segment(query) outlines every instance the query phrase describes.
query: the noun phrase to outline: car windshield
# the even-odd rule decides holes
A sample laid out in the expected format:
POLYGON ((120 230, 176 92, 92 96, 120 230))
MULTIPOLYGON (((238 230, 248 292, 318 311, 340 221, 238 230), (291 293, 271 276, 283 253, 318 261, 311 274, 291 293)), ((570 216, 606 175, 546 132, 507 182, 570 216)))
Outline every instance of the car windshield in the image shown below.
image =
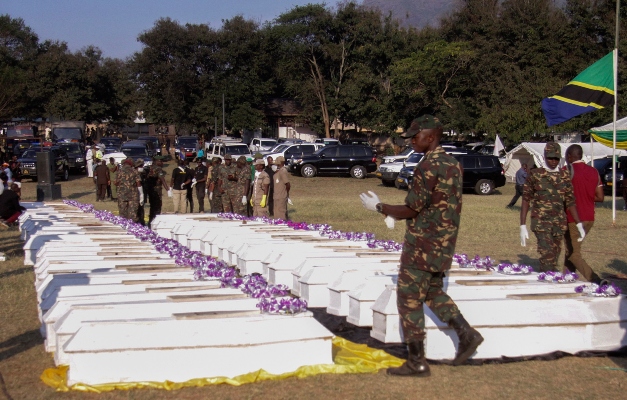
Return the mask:
POLYGON ((280 144, 276 146, 271 150, 271 152, 276 153, 283 152, 289 145, 280 144))
POLYGON ((400 153, 399 155, 404 156, 406 156, 410 154, 413 150, 413 148, 409 147, 407 148, 400 153))
POLYGON ((122 148, 122 152, 128 157, 143 157, 148 155, 148 154, 145 148, 136 147, 132 147, 130 148, 122 148))
POLYGON ((260 145, 263 146, 275 146, 277 144, 276 140, 261 140, 260 145))
POLYGON ((82 151, 79 145, 77 144, 60 144, 59 147, 69 153, 82 153, 82 151))
POLYGON ((236 146, 227 146, 226 148, 226 152, 227 154, 236 155, 244 155, 249 153, 250 152, 247 146, 245 145, 238 145, 236 146))
POLYGON ((179 138, 178 144, 181 146, 188 147, 195 147, 197 142, 197 139, 193 138, 183 139, 179 138))
POLYGON ((423 154, 419 153, 415 153, 413 154, 407 158, 406 162, 409 163, 418 163, 422 158, 423 154))
POLYGON ((119 138, 102 138, 100 141, 100 143, 106 145, 104 146, 113 145, 118 145, 123 141, 119 138))
POLYGON ((24 152, 21 157, 24 158, 36 158, 36 151, 32 149, 29 149, 24 152))
POLYGON ((57 140, 78 140, 82 139, 81 134, 81 130, 78 128, 54 128, 53 133, 57 140))

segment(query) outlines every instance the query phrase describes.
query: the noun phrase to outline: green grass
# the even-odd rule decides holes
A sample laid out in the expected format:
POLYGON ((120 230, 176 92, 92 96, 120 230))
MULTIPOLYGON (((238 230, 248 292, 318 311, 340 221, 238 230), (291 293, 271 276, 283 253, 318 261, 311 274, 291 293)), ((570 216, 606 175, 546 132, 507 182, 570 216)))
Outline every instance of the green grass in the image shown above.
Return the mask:
MULTIPOLYGON (((322 375, 309 378, 264 382, 236 387, 224 385, 171 392, 155 390, 118 391, 99 395, 79 392, 57 393, 38 380, 42 370, 54 366, 52 355, 45 353, 39 331, 33 269, 24 265, 18 231, 0 231, 0 250, 7 254, 8 260, 0 263, 0 371, 6 384, 6 392, 14 399, 96 398, 101 399, 192 399, 215 398, 223 399, 266 398, 288 399, 299 398, 341 398, 345 399, 400 398, 454 399, 463 398, 499 399, 504 398, 560 398, 577 399, 600 398, 623 398, 627 385, 627 375, 622 371, 607 368, 627 368, 627 361, 623 358, 581 358, 569 357, 553 361, 530 361, 507 364, 457 367, 433 366, 431 379, 407 379, 387 377, 384 373, 369 375, 322 375)), ((319 177, 308 179, 293 176, 291 197, 295 205, 289 209, 291 220, 318 223, 328 223, 339 230, 375 232, 377 238, 401 241, 404 233, 404 224, 398 221, 394 230, 387 230, 381 216, 363 209, 358 197, 361 192, 373 189, 385 203, 401 204, 407 192, 381 186, 380 181, 373 177, 363 180, 339 177, 319 177)), ((537 267, 537 255, 533 237, 525 248, 520 246, 518 234, 519 217, 517 212, 505 208, 514 192, 513 185, 508 185, 489 197, 465 193, 457 252, 492 256, 497 261, 525 262, 537 267)), ((612 225, 610 204, 607 200, 597 211, 597 222, 584 244, 584 257, 599 274, 627 274, 627 251, 625 239, 627 231, 627 212, 618 212, 616 226, 612 225)), ((93 203, 95 196, 94 185, 85 177, 72 176, 71 181, 61 183, 64 196, 83 202, 93 203)), ((23 186, 24 201, 34 200, 36 183, 26 182, 23 186)), ((118 210, 115 202, 95 203, 98 209, 118 210)), ((172 211, 172 202, 165 197, 163 212, 172 211)), ((619 281, 623 289, 627 287, 619 281)))

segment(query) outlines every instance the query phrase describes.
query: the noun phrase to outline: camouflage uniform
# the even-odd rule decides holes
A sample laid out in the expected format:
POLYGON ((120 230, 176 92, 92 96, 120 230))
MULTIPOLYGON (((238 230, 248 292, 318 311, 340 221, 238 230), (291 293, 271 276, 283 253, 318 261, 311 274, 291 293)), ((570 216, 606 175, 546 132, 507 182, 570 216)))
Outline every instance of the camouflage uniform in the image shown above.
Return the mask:
POLYGON ((242 203, 242 197, 248 194, 249 189, 250 185, 250 170, 246 164, 243 168, 235 168, 237 179, 235 187, 235 191, 230 195, 233 206, 233 212, 242 215, 247 216, 247 205, 242 203))
POLYGON ((217 165, 212 167, 211 174, 211 182, 213 183, 214 187, 211 203, 211 213, 219 213, 223 212, 222 195, 219 190, 218 181, 220 177, 221 171, 223 167, 221 165, 217 165))
POLYGON ((160 178, 165 178, 166 174, 161 167, 156 165, 153 163, 148 171, 146 179, 147 196, 150 204, 149 222, 149 226, 157 215, 161 214, 162 208, 162 183, 160 178))
POLYGON ((137 222, 137 211, 139 207, 139 196, 137 183, 141 182, 138 172, 133 166, 123 163, 123 165, 118 172, 116 183, 118 194, 118 205, 120 217, 130 219, 134 222, 137 222))
POLYGON ((440 320, 447 323, 461 314, 453 301, 443 290, 443 282, 444 272, 450 269, 458 232, 462 202, 462 172, 458 161, 446 154, 443 148, 439 146, 425 155, 414 171, 413 184, 405 200, 406 206, 418 212, 415 218, 407 220, 407 230, 405 235, 397 287, 397 304, 401 320, 405 342, 425 340, 423 302, 427 305, 440 320))
POLYGON ((222 181, 222 189, 225 191, 222 194, 222 203, 224 212, 228 213, 235 212, 234 208, 235 204, 239 201, 241 205, 241 195, 238 199, 238 196, 234 195, 236 192, 236 186, 237 182, 228 180, 228 175, 237 176, 237 168, 233 163, 229 166, 221 166, 220 171, 220 178, 222 181))
POLYGON ((530 171, 529 175, 523 189, 523 200, 527 201, 531 210, 531 229, 534 233, 538 242, 538 252, 540 256, 541 271, 557 271, 559 255, 561 251, 561 241, 567 229, 567 221, 565 209, 575 205, 574 192, 568 171, 561 169, 556 172, 550 172, 543 168, 538 168, 530 171))

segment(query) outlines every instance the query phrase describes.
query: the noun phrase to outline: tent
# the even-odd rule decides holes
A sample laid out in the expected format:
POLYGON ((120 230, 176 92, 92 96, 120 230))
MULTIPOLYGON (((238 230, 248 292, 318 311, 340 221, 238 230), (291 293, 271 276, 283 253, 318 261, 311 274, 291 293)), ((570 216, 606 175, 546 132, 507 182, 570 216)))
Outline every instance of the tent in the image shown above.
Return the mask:
MULTIPOLYGON (((613 121, 600 127, 591 128, 589 131, 591 133, 595 140, 604 145, 611 148, 613 147, 613 121)), ((616 121, 616 149, 627 149, 627 117, 626 117, 616 121)))
MULTIPOLYGON (((506 154, 506 159, 504 165, 505 174, 508 182, 514 182, 516 172, 520 169, 522 164, 525 163, 531 168, 540 167, 544 167, 544 148, 547 143, 536 143, 524 142, 506 154)), ((591 155, 593 150, 594 159, 604 158, 612 155, 612 149, 597 143, 593 145, 589 142, 583 143, 560 143, 562 157, 564 157, 567 149, 570 145, 577 144, 582 147, 584 154, 583 160, 588 164, 591 160, 591 155)), ((619 150, 616 155, 627 155, 627 151, 619 150)), ((562 158, 561 165, 565 162, 562 158)))

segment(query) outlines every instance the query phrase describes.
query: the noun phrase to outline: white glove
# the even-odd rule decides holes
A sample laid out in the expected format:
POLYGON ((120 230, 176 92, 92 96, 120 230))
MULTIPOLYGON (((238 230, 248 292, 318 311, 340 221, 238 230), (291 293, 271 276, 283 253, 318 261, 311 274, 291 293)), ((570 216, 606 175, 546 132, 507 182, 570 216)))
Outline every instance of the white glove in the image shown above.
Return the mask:
POLYGON ((388 216, 384 219, 384 221, 389 229, 394 229, 395 223, 394 217, 388 216))
POLYGON ((192 181, 192 183, 191 187, 194 188, 197 182, 196 178, 195 177, 192 181))
POLYGON ((205 195, 209 194, 208 193, 208 189, 206 187, 205 191, 205 195))
POLYGON ((521 246, 525 247, 526 245, 526 240, 530 238, 529 237, 528 231, 526 225, 520 225, 520 232, 521 246))
POLYGON ((173 196, 172 188, 170 188, 169 190, 168 188, 167 194, 169 198, 172 198, 173 196))
POLYGON ((378 197, 374 192, 370 191, 369 190, 367 195, 367 193, 361 193, 360 197, 362 204, 367 210, 372 211, 377 211, 376 209, 376 205, 380 203, 380 201, 378 197))
POLYGON ((139 203, 141 207, 144 203, 144 196, 143 187, 138 187, 139 199, 139 203))
POLYGON ((579 232, 580 236, 580 238, 576 240, 578 240, 578 242, 582 242, 584 239, 586 235, 584 228, 582 223, 580 222, 581 223, 577 223, 576 226, 579 232))
POLYGON ((292 206, 294 205, 290 198, 288 198, 287 201, 288 204, 292 206))
POLYGON ((246 205, 247 200, 245 195, 244 197, 243 195, 242 200, 242 205, 246 205))
POLYGON ((209 195, 209 200, 212 201, 213 196, 213 192, 210 192, 209 195))
POLYGON ((181 190, 184 190, 186 185, 187 184, 183 183, 181 185, 181 190))

